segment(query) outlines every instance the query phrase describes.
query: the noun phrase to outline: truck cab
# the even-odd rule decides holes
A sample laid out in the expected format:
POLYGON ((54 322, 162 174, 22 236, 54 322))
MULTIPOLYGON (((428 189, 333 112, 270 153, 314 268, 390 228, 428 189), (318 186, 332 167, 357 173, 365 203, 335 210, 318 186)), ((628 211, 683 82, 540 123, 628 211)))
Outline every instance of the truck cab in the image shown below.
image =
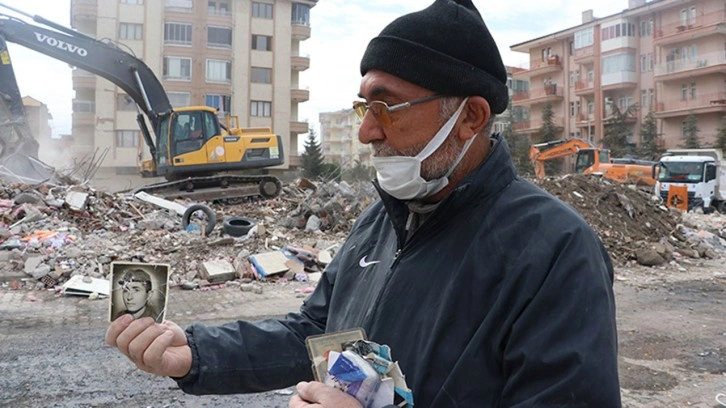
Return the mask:
POLYGON ((688 210, 692 210, 696 208, 702 208, 706 213, 715 210, 724 212, 724 199, 726 195, 726 171, 720 151, 716 149, 683 149, 670 151, 659 160, 658 167, 657 181, 655 187, 655 193, 661 197, 668 204, 668 198, 671 187, 685 187, 687 192, 688 210))

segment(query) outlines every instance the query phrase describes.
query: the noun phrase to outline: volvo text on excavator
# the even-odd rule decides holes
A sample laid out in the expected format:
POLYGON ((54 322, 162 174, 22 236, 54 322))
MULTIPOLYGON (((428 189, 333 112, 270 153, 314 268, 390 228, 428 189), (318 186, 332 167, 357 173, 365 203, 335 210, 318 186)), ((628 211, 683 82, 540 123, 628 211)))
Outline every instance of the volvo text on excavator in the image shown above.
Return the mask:
POLYGON ((655 185, 655 180, 652 176, 653 168, 656 163, 632 159, 610 159, 610 150, 598 148, 586 140, 575 138, 545 142, 531 145, 529 156, 538 178, 545 178, 545 168, 544 163, 549 160, 576 155, 574 173, 583 174, 596 174, 620 183, 628 183, 651 186, 655 185))
MULTIPOLYGON (((165 197, 183 197, 195 200, 208 200, 258 196, 266 198, 277 196, 281 190, 281 183, 275 176, 263 175, 220 174, 229 171, 265 168, 284 164, 282 139, 268 128, 240 128, 238 116, 227 116, 224 123, 220 122, 216 108, 204 106, 173 108, 162 85, 154 73, 142 60, 110 43, 103 42, 38 16, 31 16, 34 21, 52 29, 37 26, 8 15, 0 14, 0 64, 0 91, 2 97, 20 95, 4 41, 16 43, 107 79, 120 88, 135 102, 138 108, 137 122, 152 158, 141 163, 141 174, 146 177, 164 176, 168 181, 144 187, 138 190, 165 197)), ((5 145, 0 147, 0 165, 5 154, 17 149, 5 145)), ((0 5, 19 13, 26 14, 7 6, 0 5)), ((33 136, 24 133, 21 139, 33 136)), ((12 105, 6 100, 5 105, 12 105)))

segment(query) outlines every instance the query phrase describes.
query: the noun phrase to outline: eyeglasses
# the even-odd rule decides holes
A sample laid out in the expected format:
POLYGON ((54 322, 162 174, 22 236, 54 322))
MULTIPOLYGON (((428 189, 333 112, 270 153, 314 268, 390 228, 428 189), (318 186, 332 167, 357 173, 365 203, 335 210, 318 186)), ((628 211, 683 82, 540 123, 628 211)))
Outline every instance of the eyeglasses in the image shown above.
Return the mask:
POLYGON ((390 125, 393 121, 389 113, 411 107, 411 106, 444 97, 444 95, 436 94, 419 99, 390 106, 388 106, 384 101, 374 101, 370 102, 358 101, 353 102, 353 108, 358 117, 362 120, 367 112, 370 110, 378 122, 383 125, 390 125))

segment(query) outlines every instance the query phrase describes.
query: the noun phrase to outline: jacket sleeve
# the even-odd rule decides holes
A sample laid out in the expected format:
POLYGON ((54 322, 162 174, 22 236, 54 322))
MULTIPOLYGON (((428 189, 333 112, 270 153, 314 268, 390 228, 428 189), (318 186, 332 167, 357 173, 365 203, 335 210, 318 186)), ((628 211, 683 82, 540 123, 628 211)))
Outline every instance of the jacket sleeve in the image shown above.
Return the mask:
POLYGON ((539 253, 529 257, 531 264, 520 265, 519 275, 529 283, 521 286, 523 302, 517 305, 516 316, 508 334, 503 356, 504 384, 501 400, 502 407, 621 407, 617 365, 617 338, 614 297, 612 289, 613 269, 609 256, 596 235, 585 227, 575 227, 552 242, 539 242, 533 250, 539 253))
POLYGON ((324 333, 332 284, 329 278, 338 263, 334 260, 322 275, 314 293, 304 301, 299 313, 292 313, 281 319, 270 319, 254 322, 238 321, 218 326, 194 324, 186 329, 187 339, 192 351, 192 368, 186 376, 175 380, 184 392, 197 395, 259 392, 288 387, 304 380, 312 380, 312 364, 308 356, 305 340, 308 336, 324 333))

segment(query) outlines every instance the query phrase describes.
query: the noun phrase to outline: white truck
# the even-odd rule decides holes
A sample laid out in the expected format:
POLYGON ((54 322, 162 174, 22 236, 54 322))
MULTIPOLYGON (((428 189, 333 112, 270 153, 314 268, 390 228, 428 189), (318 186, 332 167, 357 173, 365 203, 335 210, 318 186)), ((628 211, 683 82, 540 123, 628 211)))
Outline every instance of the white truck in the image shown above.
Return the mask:
POLYGON ((687 189, 688 211, 701 207, 705 213, 711 213, 714 209, 722 213, 726 210, 725 206, 726 194, 726 166, 721 149, 711 148, 701 149, 669 149, 660 159, 657 166, 657 181, 655 185, 655 194, 660 196, 666 202, 669 195, 670 186, 685 186, 687 189))

